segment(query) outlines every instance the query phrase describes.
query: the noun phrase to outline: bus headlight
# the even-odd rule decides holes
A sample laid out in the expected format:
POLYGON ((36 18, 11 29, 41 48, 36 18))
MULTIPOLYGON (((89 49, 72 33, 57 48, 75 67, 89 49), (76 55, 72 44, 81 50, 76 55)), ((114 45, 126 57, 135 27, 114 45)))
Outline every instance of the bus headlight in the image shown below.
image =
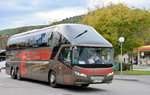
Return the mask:
POLYGON ((74 71, 75 74, 79 76, 87 77, 87 75, 85 74, 74 71))
POLYGON ((109 74, 108 72, 107 77, 113 75, 115 73, 112 72, 110 73, 109 74))

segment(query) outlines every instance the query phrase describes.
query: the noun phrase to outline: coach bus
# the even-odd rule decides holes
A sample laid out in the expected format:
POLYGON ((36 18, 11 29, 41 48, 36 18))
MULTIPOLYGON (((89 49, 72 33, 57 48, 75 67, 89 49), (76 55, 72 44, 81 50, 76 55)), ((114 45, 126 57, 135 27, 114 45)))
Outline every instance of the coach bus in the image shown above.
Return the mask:
POLYGON ((58 25, 52 26, 41 29, 34 30, 14 35, 10 37, 7 43, 6 52, 6 73, 11 75, 12 80, 16 78, 19 80, 23 78, 27 78, 37 80, 49 82, 51 87, 56 87, 60 84, 69 85, 78 85, 86 87, 90 84, 111 83, 113 78, 113 48, 111 43, 110 43, 99 34, 91 27, 86 25, 76 24, 60 24, 58 25))

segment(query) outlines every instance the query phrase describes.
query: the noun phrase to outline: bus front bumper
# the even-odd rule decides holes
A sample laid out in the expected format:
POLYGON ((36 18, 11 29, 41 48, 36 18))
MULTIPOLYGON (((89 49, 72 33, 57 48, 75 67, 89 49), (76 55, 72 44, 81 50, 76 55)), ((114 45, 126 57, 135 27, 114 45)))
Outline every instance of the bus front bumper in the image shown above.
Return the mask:
POLYGON ((86 84, 97 84, 108 83, 108 84, 112 82, 113 78, 113 75, 108 76, 106 75, 89 75, 86 77, 78 77, 74 78, 74 81, 75 85, 86 84))

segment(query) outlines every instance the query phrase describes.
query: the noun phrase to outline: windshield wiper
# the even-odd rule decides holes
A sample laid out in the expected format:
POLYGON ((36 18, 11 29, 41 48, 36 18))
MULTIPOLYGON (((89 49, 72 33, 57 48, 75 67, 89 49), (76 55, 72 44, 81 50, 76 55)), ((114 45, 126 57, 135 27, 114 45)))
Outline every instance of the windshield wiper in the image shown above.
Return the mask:
POLYGON ((86 29, 84 32, 78 35, 73 39, 75 39, 84 34, 88 31, 86 29))

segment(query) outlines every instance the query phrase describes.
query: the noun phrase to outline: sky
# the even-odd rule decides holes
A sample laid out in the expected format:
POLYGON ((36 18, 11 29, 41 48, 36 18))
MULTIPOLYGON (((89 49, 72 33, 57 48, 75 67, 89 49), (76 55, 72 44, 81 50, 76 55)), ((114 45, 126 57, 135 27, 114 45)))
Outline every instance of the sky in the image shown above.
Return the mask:
POLYGON ((121 2, 124 3, 125 3, 131 6, 135 6, 137 8, 145 8, 149 10, 150 10, 150 0, 0 0, 0 30, 18 27, 34 25, 38 25, 49 24, 52 22, 61 20, 70 17, 85 14, 88 12, 88 9, 94 9, 94 6, 97 5, 101 6, 102 5, 106 6, 111 2, 116 4, 121 2))

